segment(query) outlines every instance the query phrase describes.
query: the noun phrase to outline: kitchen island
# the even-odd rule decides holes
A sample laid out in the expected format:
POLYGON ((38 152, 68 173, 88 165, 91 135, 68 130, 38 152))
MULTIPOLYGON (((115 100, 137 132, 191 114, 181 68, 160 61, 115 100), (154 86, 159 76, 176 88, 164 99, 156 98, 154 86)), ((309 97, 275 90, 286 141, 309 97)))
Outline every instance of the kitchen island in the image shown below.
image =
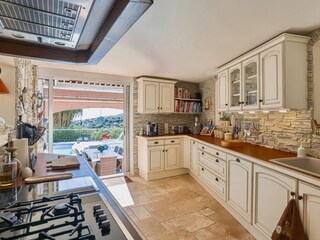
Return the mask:
MULTIPOLYGON (((80 192, 80 197, 85 199, 83 203, 86 208, 86 214, 92 211, 92 206, 88 207, 86 196, 90 196, 97 195, 101 196, 109 211, 116 221, 125 235, 127 239, 142 239, 141 235, 135 227, 133 223, 129 221, 127 217, 109 191, 86 161, 80 156, 76 157, 80 164, 80 168, 73 168, 62 170, 47 170, 46 165, 47 162, 58 158, 58 155, 54 154, 49 154, 39 153, 35 166, 35 171, 33 176, 42 176, 61 173, 72 173, 73 177, 71 180, 79 179, 79 183, 85 182, 87 183, 91 181, 90 192, 94 194, 88 194, 88 192, 80 192), (99 193, 93 193, 96 189, 99 193)), ((22 179, 18 179, 16 186, 12 189, 11 194, 16 192, 16 196, 11 196, 13 201, 8 200, 8 203, 14 204, 15 201, 28 201, 43 198, 38 196, 43 196, 50 199, 62 194, 69 194, 69 191, 65 191, 61 188, 66 184, 59 184, 62 182, 50 182, 50 184, 43 184, 43 183, 28 185, 22 179)), ((112 227, 117 224, 111 221, 111 232, 119 231, 112 227)), ((107 219, 110 219, 110 213, 107 214, 107 219)), ((5 193, 5 189, 2 189, 1 194, 5 193)), ((71 188, 78 188, 78 186, 72 186, 71 188)), ((96 220, 100 217, 97 213, 96 220)), ((67 184, 69 180, 65 180, 67 184)), ((91 221, 95 225, 95 221, 91 221)), ((88 191, 88 186, 85 191, 88 191)), ((77 185, 76 183, 71 185, 77 185)))

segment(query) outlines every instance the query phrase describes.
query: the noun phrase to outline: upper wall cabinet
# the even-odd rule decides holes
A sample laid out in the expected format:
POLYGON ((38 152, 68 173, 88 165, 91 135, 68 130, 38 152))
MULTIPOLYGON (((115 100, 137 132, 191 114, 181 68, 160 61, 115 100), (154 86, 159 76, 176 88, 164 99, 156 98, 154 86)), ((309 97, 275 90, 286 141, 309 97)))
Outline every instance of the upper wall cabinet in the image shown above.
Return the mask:
MULTIPOLYGON (((227 85, 228 99, 223 110, 218 103, 218 111, 268 110, 293 109, 307 109, 307 43, 310 37, 288 34, 282 34, 225 65, 218 69, 217 91, 221 91, 221 86, 227 85), (223 80, 220 76, 226 72, 229 72, 228 77, 223 80), (226 80, 226 84, 221 82, 226 80)), ((219 92, 217 92, 217 103, 224 102, 224 96, 219 92), (222 101, 219 97, 223 97, 222 101)))
POLYGON ((216 99, 218 111, 227 111, 228 109, 228 86, 229 81, 228 80, 228 70, 223 70, 225 71, 221 71, 218 75, 216 91, 216 99))
POLYGON ((173 81, 142 77, 137 79, 138 85, 138 113, 170 113, 174 112, 174 88, 176 81, 173 81))

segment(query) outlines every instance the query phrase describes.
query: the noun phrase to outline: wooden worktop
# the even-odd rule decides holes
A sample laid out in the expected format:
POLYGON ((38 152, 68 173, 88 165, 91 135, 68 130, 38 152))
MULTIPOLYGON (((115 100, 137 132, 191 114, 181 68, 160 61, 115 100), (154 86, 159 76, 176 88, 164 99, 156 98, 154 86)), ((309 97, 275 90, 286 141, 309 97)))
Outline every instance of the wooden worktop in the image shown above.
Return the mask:
POLYGON ((244 154, 261 160, 268 161, 271 159, 277 158, 292 157, 296 156, 296 154, 292 153, 264 147, 247 143, 244 143, 243 147, 230 148, 226 148, 221 145, 221 139, 208 136, 195 135, 191 134, 187 136, 189 136, 207 143, 211 144, 227 149, 229 149, 238 153, 244 154))

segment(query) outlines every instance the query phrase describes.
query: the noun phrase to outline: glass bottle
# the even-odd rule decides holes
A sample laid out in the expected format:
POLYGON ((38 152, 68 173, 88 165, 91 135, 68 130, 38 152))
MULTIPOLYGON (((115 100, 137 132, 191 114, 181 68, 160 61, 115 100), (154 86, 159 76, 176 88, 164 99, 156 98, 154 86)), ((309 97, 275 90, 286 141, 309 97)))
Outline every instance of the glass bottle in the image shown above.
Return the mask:
POLYGON ((0 163, 0 187, 12 186, 16 178, 17 166, 17 165, 16 161, 12 161, 11 157, 11 153, 7 153, 5 156, 5 161, 0 163))

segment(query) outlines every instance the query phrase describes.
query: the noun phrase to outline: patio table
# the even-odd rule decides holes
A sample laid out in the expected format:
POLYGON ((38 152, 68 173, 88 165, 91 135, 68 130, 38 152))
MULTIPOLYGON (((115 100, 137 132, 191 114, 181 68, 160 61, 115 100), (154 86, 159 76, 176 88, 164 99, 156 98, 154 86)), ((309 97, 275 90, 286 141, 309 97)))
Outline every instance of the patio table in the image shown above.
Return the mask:
POLYGON ((104 150, 102 153, 98 150, 97 149, 93 149, 85 148, 83 151, 86 153, 91 161, 94 162, 100 161, 100 158, 103 157, 117 157, 117 159, 122 160, 123 158, 123 156, 115 152, 111 149, 104 150))

